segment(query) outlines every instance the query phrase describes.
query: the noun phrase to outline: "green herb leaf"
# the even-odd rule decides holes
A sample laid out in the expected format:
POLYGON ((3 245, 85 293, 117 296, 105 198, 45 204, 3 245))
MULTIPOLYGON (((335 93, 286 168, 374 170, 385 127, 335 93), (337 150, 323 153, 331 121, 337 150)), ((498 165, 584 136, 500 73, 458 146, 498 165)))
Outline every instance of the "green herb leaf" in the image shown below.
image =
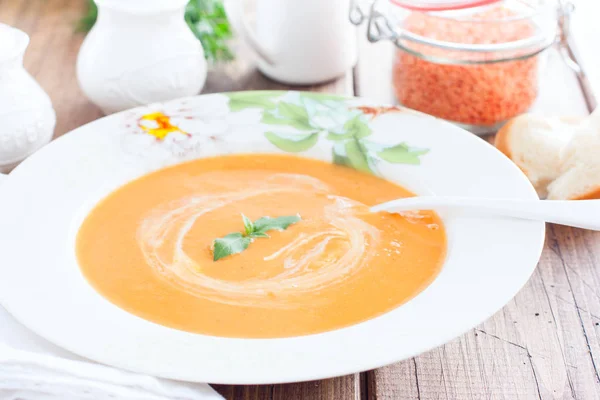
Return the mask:
POLYGON ((285 134, 270 132, 265 132, 265 137, 274 145, 280 149, 289 152, 300 152, 308 150, 314 146, 318 141, 319 136, 318 132, 310 133, 305 135, 301 134, 285 134))
POLYGON ((215 239, 213 245, 214 245, 213 256, 213 262, 233 254, 241 253, 243 251, 248 248, 252 240, 251 238, 243 236, 242 233, 237 232, 229 234, 222 238, 215 239))
POLYGON ((412 148, 405 143, 400 143, 400 144, 387 148, 377 153, 380 158, 388 162, 394 163, 398 163, 418 165, 421 162, 419 156, 426 154, 430 150, 426 149, 418 149, 412 148))
POLYGON ((287 229, 290 225, 300 221, 302 219, 298 214, 293 216, 285 216, 273 218, 269 217, 263 217, 259 219, 254 222, 255 231, 263 233, 270 230, 283 230, 287 229))
POLYGON ((243 221, 245 230, 245 235, 249 235, 255 230, 253 222, 247 217, 243 214, 241 214, 242 216, 243 221))
POLYGON ((254 222, 249 219, 242 213, 242 218, 244 226, 244 233, 239 232, 231 233, 222 238, 215 239, 213 243, 213 262, 233 254, 240 253, 249 247, 254 238, 270 238, 265 232, 274 229, 281 230, 285 230, 288 226, 301 220, 300 215, 290 216, 284 216, 275 218, 267 217, 263 217, 254 222))
POLYGON ((87 10, 85 15, 80 19, 76 27, 76 32, 86 32, 90 30, 93 26, 97 20, 98 10, 96 5, 93 0, 86 0, 86 6, 87 10))
POLYGON ((249 237, 254 238, 269 238, 270 236, 263 232, 254 232, 249 234, 249 237))

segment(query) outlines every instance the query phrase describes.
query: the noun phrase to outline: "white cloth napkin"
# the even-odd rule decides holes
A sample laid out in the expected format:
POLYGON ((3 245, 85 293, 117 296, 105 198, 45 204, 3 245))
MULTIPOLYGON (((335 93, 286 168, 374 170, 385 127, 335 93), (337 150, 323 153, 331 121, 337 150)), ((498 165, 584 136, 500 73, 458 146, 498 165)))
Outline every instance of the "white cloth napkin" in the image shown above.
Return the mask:
POLYGON ((180 382, 133 373, 88 361, 70 353, 48 342, 19 324, 5 309, 0 306, 0 400, 158 400, 214 400, 223 398, 208 385, 180 382))

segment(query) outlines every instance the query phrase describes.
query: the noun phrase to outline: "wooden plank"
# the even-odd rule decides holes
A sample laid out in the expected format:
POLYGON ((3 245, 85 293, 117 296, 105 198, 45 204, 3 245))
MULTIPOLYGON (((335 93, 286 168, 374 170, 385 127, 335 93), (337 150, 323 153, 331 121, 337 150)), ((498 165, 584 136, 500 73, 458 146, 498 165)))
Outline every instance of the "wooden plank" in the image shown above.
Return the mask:
MULTIPOLYGON (((600 284, 599 234, 550 225, 547 243, 540 263, 529 282, 512 301, 485 323, 463 336, 439 348, 409 360, 369 372, 366 385, 369 399, 533 399, 599 399, 597 368, 600 364, 600 344, 598 340, 600 318, 600 284)), ((532 108, 532 112, 548 115, 586 115, 588 110, 575 76, 562 61, 557 51, 550 51, 540 82, 540 95, 532 108)), ((356 69, 356 91, 358 96, 385 103, 394 102, 391 86, 391 65, 395 49, 388 43, 370 44, 363 40, 360 46, 360 62, 356 69)))
POLYGON ((355 375, 350 375, 342 377, 310 382, 281 385, 234 386, 232 385, 213 385, 213 387, 227 399, 264 400, 351 400, 360 398, 359 381, 355 375))
POLYGON ((562 339, 565 360, 569 368, 568 373, 576 398, 600 399, 600 342, 598 336, 598 328, 600 307, 598 285, 600 277, 598 250, 600 250, 600 233, 552 226, 548 234, 548 246, 551 251, 549 254, 551 267, 548 271, 555 280, 553 287, 548 288, 549 296, 554 309, 557 310, 559 327, 559 338, 562 339))
POLYGON ((11 2, 0 2, 0 23, 8 24, 9 25, 14 26, 17 20, 21 19, 21 15, 25 9, 29 6, 28 0, 15 0, 11 2))

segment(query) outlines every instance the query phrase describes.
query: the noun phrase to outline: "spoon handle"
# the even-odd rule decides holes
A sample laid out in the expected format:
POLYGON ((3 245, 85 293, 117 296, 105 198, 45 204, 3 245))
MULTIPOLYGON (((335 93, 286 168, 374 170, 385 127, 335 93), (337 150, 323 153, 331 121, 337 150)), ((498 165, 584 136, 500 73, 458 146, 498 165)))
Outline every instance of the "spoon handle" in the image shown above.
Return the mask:
POLYGON ((397 212, 412 210, 453 210, 462 209, 499 216, 503 216, 531 220, 537 220, 591 230, 600 230, 600 200, 578 200, 574 201, 552 200, 520 200, 452 197, 424 196, 394 200, 371 207, 372 212, 384 211, 397 212))

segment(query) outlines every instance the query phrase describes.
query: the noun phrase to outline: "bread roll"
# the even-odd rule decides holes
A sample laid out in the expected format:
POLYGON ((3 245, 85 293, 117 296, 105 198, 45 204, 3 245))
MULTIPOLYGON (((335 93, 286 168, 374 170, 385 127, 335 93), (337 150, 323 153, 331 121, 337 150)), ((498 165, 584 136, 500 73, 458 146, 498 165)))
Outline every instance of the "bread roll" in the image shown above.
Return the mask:
POLYGON ((561 167, 560 174, 548 187, 548 199, 566 199, 570 200, 589 199, 600 199, 600 114, 594 114, 584 121, 576 130, 571 140, 563 149, 561 153, 561 167))
POLYGON ((527 176, 537 191, 539 196, 543 198, 547 196, 548 185, 560 175, 562 170, 562 151, 571 140, 577 128, 581 124, 582 118, 564 117, 544 117, 531 114, 524 114, 509 121, 498 133, 495 139, 495 146, 511 159, 527 176))

